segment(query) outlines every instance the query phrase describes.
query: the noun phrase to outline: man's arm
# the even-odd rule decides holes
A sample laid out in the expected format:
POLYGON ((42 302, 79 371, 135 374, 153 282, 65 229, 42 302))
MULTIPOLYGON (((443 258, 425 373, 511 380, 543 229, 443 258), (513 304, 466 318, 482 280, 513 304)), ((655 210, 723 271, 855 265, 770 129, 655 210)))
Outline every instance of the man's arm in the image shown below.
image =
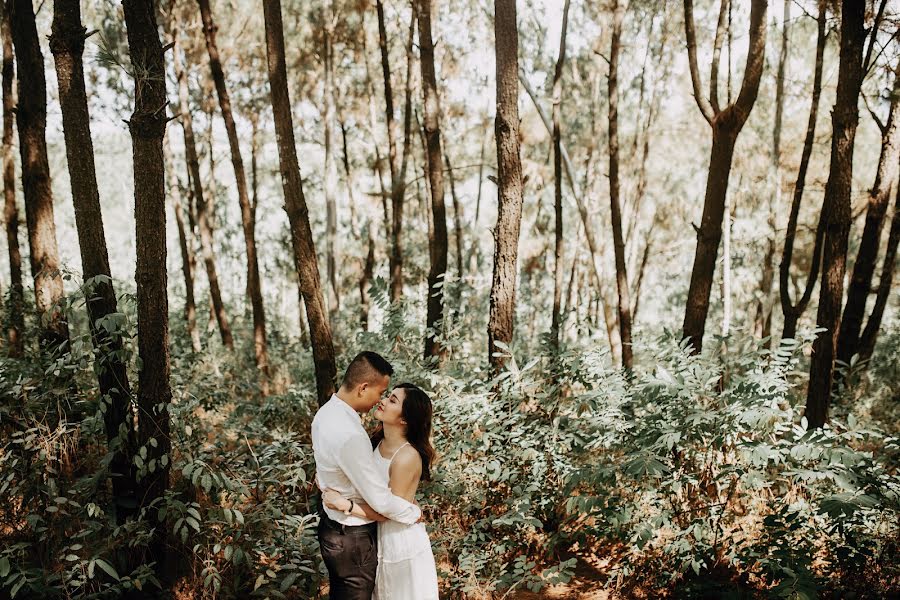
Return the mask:
POLYGON ((350 514, 358 517, 380 522, 389 520, 379 513, 375 512, 369 505, 364 502, 353 502, 341 496, 337 491, 329 489, 324 491, 322 497, 323 501, 327 507, 341 512, 345 512, 352 508, 350 514))
POLYGON ((416 506, 393 494, 387 484, 377 477, 377 467, 374 461, 369 441, 363 435, 354 435, 344 443, 337 453, 338 464, 355 488, 370 507, 388 519, 408 524, 415 524, 421 516, 421 510, 416 506))

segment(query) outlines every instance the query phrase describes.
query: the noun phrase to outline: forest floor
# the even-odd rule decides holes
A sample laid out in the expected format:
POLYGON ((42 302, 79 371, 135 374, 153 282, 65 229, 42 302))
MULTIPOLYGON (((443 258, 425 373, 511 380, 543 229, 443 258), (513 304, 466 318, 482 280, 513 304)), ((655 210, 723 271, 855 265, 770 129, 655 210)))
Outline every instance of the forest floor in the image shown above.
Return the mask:
POLYGON ((525 590, 514 591, 507 597, 511 600, 537 600, 541 599, 554 600, 615 600, 620 597, 604 587, 602 581, 603 577, 599 569, 599 565, 595 563, 596 559, 592 560, 581 557, 575 569, 575 576, 572 580, 565 584, 552 585, 536 593, 525 590))

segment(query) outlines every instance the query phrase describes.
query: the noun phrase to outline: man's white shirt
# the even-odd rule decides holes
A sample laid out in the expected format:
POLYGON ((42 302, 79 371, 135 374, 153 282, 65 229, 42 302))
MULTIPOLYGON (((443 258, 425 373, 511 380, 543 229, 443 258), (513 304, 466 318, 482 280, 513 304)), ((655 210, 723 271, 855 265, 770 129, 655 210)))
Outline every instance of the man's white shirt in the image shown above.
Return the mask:
MULTIPOLYGON (((389 519, 408 524, 416 523, 422 513, 418 507, 392 493, 387 485, 378 476, 371 443, 356 411, 336 395, 332 395, 331 399, 318 410, 312 422, 312 440, 319 487, 334 489, 344 497, 357 502, 363 501, 374 510, 389 519)), ((348 526, 364 525, 373 521, 324 507, 327 515, 335 521, 348 526)))

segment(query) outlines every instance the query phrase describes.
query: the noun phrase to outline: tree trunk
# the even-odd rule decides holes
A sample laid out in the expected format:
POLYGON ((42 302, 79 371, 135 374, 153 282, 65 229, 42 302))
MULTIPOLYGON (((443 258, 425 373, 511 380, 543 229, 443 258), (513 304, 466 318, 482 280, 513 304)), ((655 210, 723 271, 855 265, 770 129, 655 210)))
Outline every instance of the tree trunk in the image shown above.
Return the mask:
POLYGON ((800 207, 805 186, 806 176, 814 142, 818 109, 821 92, 824 57, 824 51, 826 43, 826 0, 819 0, 818 27, 812 96, 807 129, 792 200, 786 231, 781 262, 779 266, 779 295, 784 317, 784 326, 781 339, 794 339, 798 320, 802 315, 809 303, 817 280, 821 261, 821 247, 824 237, 824 221, 820 218, 816 233, 810 271, 803 293, 796 304, 792 304, 789 285, 791 264, 800 207))
POLYGON ((403 208, 406 185, 405 180, 410 143, 411 104, 412 46, 415 27, 417 3, 413 1, 408 40, 406 47, 407 65, 405 96, 403 149, 402 154, 398 147, 399 141, 398 125, 395 118, 391 83, 386 30, 382 0, 376 0, 376 7, 378 16, 379 40, 385 91, 385 101, 388 135, 391 178, 391 213, 392 223, 391 230, 392 246, 390 258, 390 295, 391 303, 399 300, 402 294, 403 280, 403 261, 402 240, 403 208))
POLYGON ((250 293, 254 332, 254 350, 256 366, 260 373, 261 392, 263 396, 268 395, 268 384, 269 372, 265 316, 257 254, 254 223, 241 151, 228 91, 216 41, 217 28, 213 21, 209 0, 198 0, 211 70, 227 134, 235 177, 247 256, 247 287, 250 293))
POLYGON ((462 213, 461 204, 456 191, 455 180, 450 160, 449 153, 445 149, 444 159, 452 197, 454 214, 454 228, 457 269, 457 277, 460 282, 464 277, 464 264, 462 235, 462 213))
POLYGON ((424 103, 424 133, 426 144, 427 173, 430 193, 433 236, 429 244, 430 268, 428 276, 426 332, 424 346, 424 357, 426 361, 436 357, 439 365, 446 354, 438 340, 438 333, 444 319, 444 285, 448 262, 448 240, 443 175, 443 155, 439 117, 439 100, 434 59, 434 47, 431 28, 432 0, 417 0, 418 29, 421 71, 424 103))
POLYGON ((354 191, 355 184, 352 172, 351 167, 348 149, 346 123, 342 114, 339 114, 339 126, 341 131, 342 153, 342 163, 344 170, 348 197, 347 198, 350 210, 350 231, 353 238, 357 238, 359 234, 358 225, 357 203, 354 191))
POLYGON ((900 186, 898 186, 886 251, 882 267, 879 284, 876 294, 875 302, 867 323, 861 335, 859 345, 860 360, 869 360, 873 353, 877 337, 881 324, 885 308, 890 297, 891 288, 895 266, 898 247, 900 240, 900 186))
MULTIPOLYGON (((738 136, 756 101, 765 57, 766 20, 767 4, 766 0, 752 0, 749 33, 749 47, 741 89, 735 101, 720 109, 718 102, 718 73, 722 36, 725 30, 722 16, 725 11, 721 9, 711 68, 710 98, 703 95, 696 55, 696 41, 694 32, 692 0, 684 0, 685 26, 691 76, 695 99, 702 114, 711 126, 713 137, 702 220, 697 233, 697 242, 686 306, 683 328, 683 336, 690 341, 694 353, 702 351, 703 338, 709 307, 710 294, 721 236, 725 202, 734 149, 738 136)), ((722 0, 723 8, 728 0, 722 0)))
POLYGON ((731 233, 733 218, 731 207, 731 199, 726 196, 724 215, 725 213, 725 219, 723 241, 722 292, 722 298, 723 310, 721 334, 723 338, 727 338, 730 333, 732 306, 731 277, 731 233))
POLYGON ((64 294, 59 262, 51 184, 45 134, 46 124, 46 89, 44 65, 31 0, 10 0, 8 5, 18 71, 18 102, 16 110, 25 202, 26 221, 30 248, 30 262, 35 289, 36 307, 41 320, 41 339, 49 355, 68 342, 68 326, 59 304, 64 294))
POLYGON ((186 226, 182 204, 182 187, 176 172, 170 141, 171 137, 167 136, 164 148, 169 182, 169 194, 171 198, 177 229, 182 262, 182 270, 185 286, 185 318, 193 352, 198 352, 202 350, 201 341, 196 319, 196 308, 194 290, 194 275, 193 232, 186 226))
POLYGON ((496 107, 495 132, 498 166, 498 215, 494 238, 495 246, 488 329, 488 360, 496 373, 504 366, 506 353, 494 344, 499 342, 509 345, 513 339, 518 247, 523 199, 523 188, 519 141, 518 80, 518 38, 515 0, 494 0, 495 14, 494 24, 496 59, 496 107))
POLYGON ((96 359, 95 371, 98 375, 99 390, 107 405, 103 413, 106 436, 112 456, 110 470, 117 524, 121 524, 133 514, 136 505, 135 484, 129 453, 133 448, 133 427, 130 399, 130 387, 122 350, 122 332, 112 332, 101 324, 104 319, 118 313, 116 298, 112 283, 98 191, 82 60, 86 30, 81 23, 80 4, 69 0, 54 0, 50 47, 55 60, 68 166, 85 286, 85 301, 96 359))
MULTIPOLYGON (((385 232, 391 232, 392 228, 388 201, 391 195, 385 184, 383 160, 379 149, 380 145, 376 136, 376 122, 375 91, 369 63, 369 56, 367 40, 368 35, 362 35, 364 62, 366 82, 366 87, 369 96, 368 107, 369 126, 373 140, 375 159, 374 169, 381 189, 381 202, 383 213, 383 224, 385 232)), ((365 19, 363 14, 363 24, 365 19)))
POLYGON ((865 2, 845 2, 842 7, 840 53, 836 101, 832 114, 833 131, 830 166, 822 212, 825 227, 821 285, 816 325, 824 330, 813 344, 806 409, 806 416, 809 428, 821 428, 827 420, 832 386, 835 352, 841 317, 841 308, 851 214, 850 198, 852 179, 852 161, 858 118, 857 106, 862 78, 862 60, 865 35, 865 2))
POLYGON ((610 190, 611 217, 618 297, 618 319, 622 348, 622 363, 624 368, 629 370, 633 369, 633 357, 631 331, 632 324, 631 305, 625 255, 625 248, 623 235, 620 202, 619 161, 618 123, 618 61, 623 21, 626 8, 623 0, 616 0, 612 31, 608 83, 609 121, 609 133, 608 142, 610 157, 610 170, 609 174, 610 190))
MULTIPOLYGON (((146 508, 163 497, 167 488, 171 454, 169 404, 171 400, 168 337, 168 313, 166 255, 165 183, 163 144, 167 118, 166 111, 165 67, 162 46, 158 38, 153 0, 123 0, 129 50, 135 69, 135 107, 129 123, 133 150, 136 238, 137 328, 139 358, 142 362, 138 382, 138 411, 139 443, 142 450, 146 448, 145 466, 153 461, 154 469, 148 467, 138 485, 139 508, 146 508)), ((154 529, 144 563, 155 562, 156 576, 166 584, 166 526, 155 507, 146 512, 146 518, 154 529)))
POLYGON ((330 289, 328 306, 332 325, 333 325, 340 307, 340 288, 338 283, 336 246, 337 238, 337 210, 336 203, 337 173, 335 153, 334 119, 335 119, 333 46, 334 24, 333 2, 329 2, 324 15, 324 116, 324 134, 325 156, 324 190, 326 209, 326 270, 330 289))
POLYGON ((213 313, 217 321, 222 342, 229 350, 233 350, 234 343, 221 295, 215 259, 210 207, 203 189, 195 136, 189 99, 188 81, 180 53, 178 40, 179 32, 173 25, 171 34, 175 45, 172 51, 174 69, 179 89, 180 116, 185 140, 185 152, 196 204, 196 217, 200 240, 201 251, 209 285, 213 313))
POLYGON ((322 292, 315 248, 309 221, 308 209, 303 192, 294 136, 290 101, 288 92, 283 30, 280 0, 264 0, 263 4, 265 27, 268 73, 282 180, 285 197, 285 208, 289 218, 295 263, 298 274, 310 330, 317 385, 317 400, 323 405, 335 391, 336 366, 332 337, 322 292))
POLYGON ((558 353, 560 346, 561 312, 562 291, 564 271, 563 267, 564 245, 564 230, 562 196, 562 172, 561 139, 562 74, 565 61, 566 43, 566 38, 570 1, 566 0, 564 4, 558 58, 554 71, 553 86, 553 101, 552 116, 553 126, 552 135, 554 147, 553 155, 554 167, 554 212, 555 216, 554 257, 554 283, 550 338, 553 351, 558 353))
POLYGON ((900 126, 897 122, 900 99, 900 66, 896 72, 888 117, 882 132, 882 143, 875 182, 869 196, 864 228, 848 289, 846 305, 843 312, 837 346, 836 358, 847 365, 858 352, 866 305, 872 286, 872 281, 877 261, 882 231, 893 185, 897 186, 898 160, 900 153, 900 126))
MULTIPOLYGON (((591 258, 590 265, 593 273, 592 278, 596 285, 604 306, 602 311, 604 316, 614 363, 621 364, 621 345, 619 339, 619 330, 617 326, 615 316, 603 291, 603 283, 605 279, 605 271, 602 260, 601 250, 593 229, 593 221, 590 209, 577 184, 573 174, 574 170, 565 146, 560 143, 560 153, 565 174, 577 206, 591 258)), ((552 125, 527 79, 520 74, 519 80, 531 99, 547 131, 552 134, 552 125)), ((586 179, 593 183, 593 162, 589 158, 586 179)), ((591 159, 594 154, 590 153, 591 159)))
POLYGON ((2 149, 4 198, 4 219, 6 231, 10 272, 10 282, 7 331, 8 355, 12 358, 21 358, 24 353, 24 311, 23 304, 24 292, 22 278, 21 258, 18 237, 19 214, 16 200, 15 179, 15 164, 13 143, 15 118, 14 109, 16 102, 13 89, 15 74, 13 48, 11 36, 9 7, 4 5, 0 7, 2 21, 2 40, 3 48, 2 81, 3 120, 2 149))
POLYGON ((368 331, 370 301, 369 288, 373 275, 375 267, 375 244, 373 228, 374 222, 370 221, 365 225, 367 241, 367 252, 359 285, 361 305, 361 326, 363 331, 368 331))
POLYGON ((766 245, 760 282, 759 296, 754 321, 754 334, 759 338, 769 338, 771 333, 771 318, 773 307, 772 291, 774 280, 774 271, 773 262, 776 249, 777 223, 777 210, 781 208, 782 200, 781 150, 781 138, 784 103, 784 89, 790 32, 790 7, 792 0, 785 0, 783 7, 782 33, 776 80, 775 108, 770 169, 770 180, 771 192, 768 199, 768 224, 770 231, 766 245))

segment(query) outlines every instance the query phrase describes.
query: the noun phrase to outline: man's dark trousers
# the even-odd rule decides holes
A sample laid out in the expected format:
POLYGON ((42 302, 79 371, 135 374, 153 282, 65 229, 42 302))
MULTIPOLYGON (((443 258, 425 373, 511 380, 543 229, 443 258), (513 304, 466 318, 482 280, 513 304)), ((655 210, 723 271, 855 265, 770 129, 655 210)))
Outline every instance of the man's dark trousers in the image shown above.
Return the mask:
POLYGON ((329 574, 331 600, 371 600, 375 585, 377 562, 377 523, 358 526, 345 526, 331 519, 320 508, 319 513, 318 539, 322 556, 329 574))

